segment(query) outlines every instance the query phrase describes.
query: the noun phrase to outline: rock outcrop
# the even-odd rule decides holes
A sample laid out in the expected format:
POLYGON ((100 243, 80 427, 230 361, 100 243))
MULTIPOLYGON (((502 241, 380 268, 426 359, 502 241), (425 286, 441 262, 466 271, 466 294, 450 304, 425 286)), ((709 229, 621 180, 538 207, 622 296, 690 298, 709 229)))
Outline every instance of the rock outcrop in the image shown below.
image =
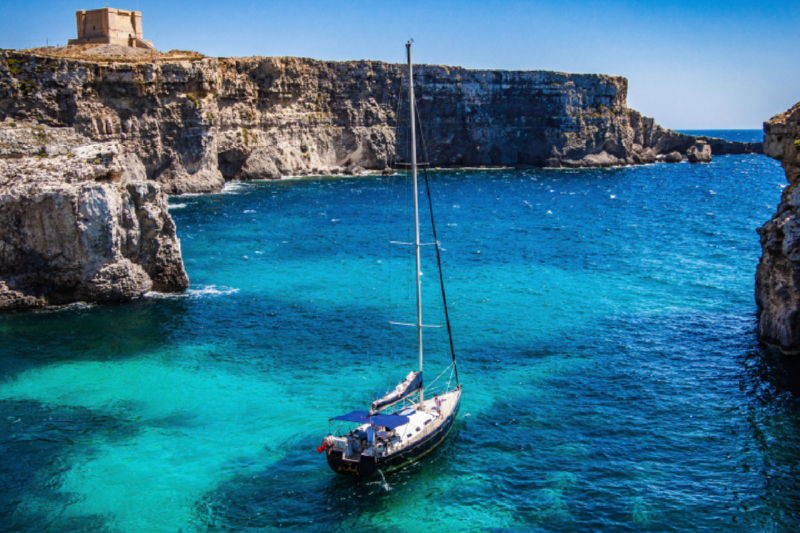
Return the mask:
MULTIPOLYGON (((124 152, 139 155, 149 179, 159 182, 167 193, 219 191, 226 179, 269 179, 287 175, 357 172, 359 168, 381 171, 396 160, 396 127, 402 118, 404 66, 371 61, 329 62, 298 58, 201 59, 180 61, 163 58, 144 63, 101 62, 0 51, 0 118, 68 126, 95 142, 118 142, 124 152)), ((537 71, 477 71, 453 67, 421 65, 416 67, 417 99, 425 126, 429 163, 442 167, 476 166, 598 167, 652 163, 671 151, 686 154, 699 138, 666 130, 626 106, 627 80, 621 77, 537 71)), ((721 139, 706 139, 714 154, 760 152, 761 144, 729 143, 721 139)))
POLYGON ((773 118, 764 124, 764 148, 766 155, 781 161, 789 186, 783 190, 781 201, 774 216, 758 230, 762 248, 762 256, 757 267, 755 298, 761 311, 758 334, 761 341, 791 353, 800 352, 800 102, 794 108, 773 118))
POLYGON ((701 163, 707 163, 712 161, 712 151, 710 146, 705 140, 698 140, 693 146, 688 149, 686 155, 689 162, 694 164, 701 163))
POLYGON ((185 289, 189 282, 184 269, 174 224, 167 210, 166 196, 157 184, 146 179, 145 168, 136 154, 125 153, 117 142, 92 143, 69 128, 54 128, 11 123, 0 123, 0 310, 15 309, 81 301, 117 300, 137 297, 150 290, 173 291, 185 289))
POLYGON ((660 160, 666 163, 681 163, 684 159, 683 155, 677 151, 673 151, 661 157, 660 160))

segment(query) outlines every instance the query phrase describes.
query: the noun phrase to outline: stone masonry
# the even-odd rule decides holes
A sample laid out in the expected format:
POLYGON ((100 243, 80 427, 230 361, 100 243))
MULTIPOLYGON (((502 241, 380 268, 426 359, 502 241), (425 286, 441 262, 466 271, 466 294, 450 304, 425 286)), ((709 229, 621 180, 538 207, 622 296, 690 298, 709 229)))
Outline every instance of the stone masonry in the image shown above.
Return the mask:
POLYGON ((78 38, 67 41, 69 45, 98 44, 114 44, 136 48, 155 49, 151 41, 144 41, 142 30, 142 17, 141 12, 120 10, 112 8, 102 8, 104 9, 76 11, 76 18, 78 38))

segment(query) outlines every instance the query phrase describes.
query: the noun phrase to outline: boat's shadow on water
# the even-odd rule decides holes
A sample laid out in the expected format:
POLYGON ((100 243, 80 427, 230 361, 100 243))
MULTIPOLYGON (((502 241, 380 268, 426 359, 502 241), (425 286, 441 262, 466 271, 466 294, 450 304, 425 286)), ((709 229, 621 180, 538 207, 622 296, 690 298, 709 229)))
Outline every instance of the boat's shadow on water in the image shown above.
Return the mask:
POLYGON ((381 529, 389 524, 382 520, 397 504, 409 496, 407 489, 413 484, 416 493, 420 485, 429 486, 432 496, 436 491, 436 477, 448 470, 450 462, 454 457, 466 423, 459 418, 443 443, 430 453, 416 462, 384 475, 379 474, 366 478, 339 475, 330 470, 323 454, 318 454, 313 450, 318 443, 317 436, 308 436, 296 442, 295 453, 288 452, 264 472, 238 476, 219 486, 216 490, 205 495, 196 505, 196 516, 200 527, 242 531, 286 528, 306 531, 331 530, 332 523, 339 525, 333 530, 381 529))

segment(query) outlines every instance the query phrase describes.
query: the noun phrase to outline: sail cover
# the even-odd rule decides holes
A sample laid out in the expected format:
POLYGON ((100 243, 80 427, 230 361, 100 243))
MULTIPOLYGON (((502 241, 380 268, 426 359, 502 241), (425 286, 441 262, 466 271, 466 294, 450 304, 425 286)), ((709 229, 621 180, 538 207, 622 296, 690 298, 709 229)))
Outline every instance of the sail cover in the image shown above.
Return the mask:
POLYGON ((366 411, 354 411, 348 414, 335 417, 331 420, 340 420, 361 423, 368 423, 372 425, 385 427, 390 430, 409 423, 409 418, 405 416, 385 414, 371 415, 366 411))
POLYGON ((411 372, 404 381, 399 384, 388 394, 372 403, 372 411, 375 412, 382 408, 397 402, 416 391, 418 389, 422 387, 422 372, 411 372))

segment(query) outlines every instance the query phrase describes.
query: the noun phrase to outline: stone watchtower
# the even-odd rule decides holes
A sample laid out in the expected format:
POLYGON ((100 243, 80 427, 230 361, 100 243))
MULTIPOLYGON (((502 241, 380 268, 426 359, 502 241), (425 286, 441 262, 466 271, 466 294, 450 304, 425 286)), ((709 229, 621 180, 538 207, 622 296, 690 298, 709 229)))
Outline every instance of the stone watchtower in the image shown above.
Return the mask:
POLYGON ((95 10, 81 11, 76 11, 76 16, 78 39, 72 39, 68 41, 68 45, 98 44, 114 44, 131 47, 155 50, 151 41, 144 41, 142 31, 142 17, 141 12, 120 10, 111 8, 104 8, 95 10))

